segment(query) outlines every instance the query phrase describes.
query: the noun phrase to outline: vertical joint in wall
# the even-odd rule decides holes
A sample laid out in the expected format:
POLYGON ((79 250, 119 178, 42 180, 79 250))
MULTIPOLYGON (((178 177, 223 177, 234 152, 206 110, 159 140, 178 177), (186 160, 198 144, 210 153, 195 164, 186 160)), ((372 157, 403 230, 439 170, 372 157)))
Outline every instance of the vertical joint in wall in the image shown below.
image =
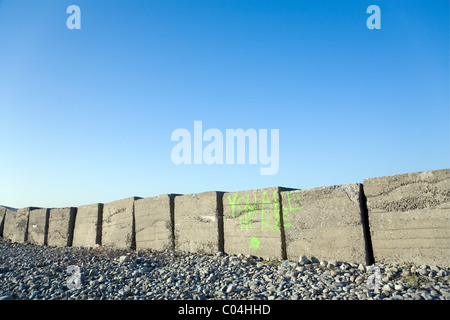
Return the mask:
POLYGON ((48 245, 48 235, 49 223, 50 209, 47 208, 45 214, 44 234, 44 245, 48 245))
POLYGON ((3 238, 4 222, 6 218, 6 213, 7 215, 8 210, 4 209, 4 213, 0 221, 0 238, 3 238))
POLYGON ((26 223, 24 239, 24 242, 28 242, 28 235, 29 223, 29 219, 31 208, 27 208, 27 211, 26 216, 27 214, 26 223))
POLYGON ((99 206, 97 218, 96 238, 95 242, 96 244, 101 245, 102 241, 102 232, 103 214, 103 204, 101 203, 100 202, 99 206))
POLYGON ((67 246, 72 246, 73 240, 74 231, 76 215, 77 213, 77 208, 70 208, 69 217, 68 233, 67 246))
POLYGON ((224 240, 225 242, 224 236, 223 215, 224 210, 223 205, 223 198, 224 192, 217 192, 217 200, 218 230, 218 251, 223 252, 224 252, 224 240))
POLYGON ((174 194, 169 194, 169 199, 170 215, 171 239, 170 247, 173 252, 175 249, 175 199, 176 195, 174 194))
POLYGON ((131 236, 131 240, 130 249, 132 250, 136 250, 136 232, 135 215, 135 201, 134 199, 132 206, 132 225, 131 236))
POLYGON ((361 217, 361 221, 363 230, 363 234, 365 246, 365 253, 366 265, 371 265, 375 263, 371 238, 368 211, 367 203, 367 199, 364 193, 364 188, 363 184, 360 184, 360 200, 359 198, 361 217))
POLYGON ((279 205, 279 216, 280 226, 281 246, 281 255, 283 260, 287 260, 286 240, 285 235, 284 224, 283 213, 283 209, 281 191, 283 191, 283 190, 279 188, 277 192, 278 201, 279 205))

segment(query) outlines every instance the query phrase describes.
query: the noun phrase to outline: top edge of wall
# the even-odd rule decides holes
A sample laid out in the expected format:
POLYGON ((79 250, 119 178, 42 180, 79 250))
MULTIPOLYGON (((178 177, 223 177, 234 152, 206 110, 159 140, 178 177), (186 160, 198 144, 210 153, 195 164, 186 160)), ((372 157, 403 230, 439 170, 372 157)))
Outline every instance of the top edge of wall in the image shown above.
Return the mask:
MULTIPOLYGON (((328 188, 338 186, 347 185, 351 184, 337 184, 337 185, 322 186, 305 189, 285 187, 279 186, 264 188, 253 189, 234 191, 209 191, 197 192, 186 194, 173 193, 154 195, 156 196, 144 197, 134 196, 112 201, 108 202, 99 202, 76 206, 74 207, 66 206, 68 207, 60 207, 63 208, 72 208, 83 207, 100 204, 111 203, 118 201, 129 200, 131 199, 136 200, 155 197, 160 196, 168 195, 169 197, 173 197, 187 195, 202 194, 214 192, 225 194, 226 193, 244 192, 253 191, 257 191, 271 189, 278 189, 279 193, 280 192, 315 189, 320 188, 328 188)), ((364 179, 363 183, 355 182, 357 183, 350 183, 353 184, 363 185, 365 181, 370 181, 368 180, 374 179, 392 177, 398 177, 417 174, 426 173, 446 171, 450 174, 450 168, 444 168, 442 169, 421 171, 404 173, 392 175, 381 176, 369 178, 364 179)), ((0 205, 2 207, 15 212, 26 209, 30 210, 41 209, 43 207, 37 207, 31 206, 20 208, 14 208, 3 205, 0 205)), ((59 209, 58 207, 52 208, 51 209, 59 209)))
POLYGON ((429 170, 421 171, 402 173, 398 174, 381 176, 369 178, 364 179, 364 182, 370 180, 374 179, 378 179, 392 177, 397 177, 399 178, 403 176, 414 175, 425 174, 429 173, 433 173, 448 172, 446 173, 450 174, 450 168, 443 168, 445 169, 429 170))

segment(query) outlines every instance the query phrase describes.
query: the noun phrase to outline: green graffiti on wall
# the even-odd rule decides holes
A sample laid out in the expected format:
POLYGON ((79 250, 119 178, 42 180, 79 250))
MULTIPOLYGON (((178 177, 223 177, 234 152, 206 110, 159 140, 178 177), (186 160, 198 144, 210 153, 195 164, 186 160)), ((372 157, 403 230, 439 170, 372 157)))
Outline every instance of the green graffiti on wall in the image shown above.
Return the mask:
POLYGON ((260 245, 260 241, 258 237, 252 237, 250 240, 250 246, 253 250, 257 250, 258 249, 260 245))
MULTIPOLYGON (((262 191, 260 200, 255 192, 251 200, 251 195, 241 196, 239 198, 238 193, 234 193, 233 197, 227 196, 227 200, 231 206, 231 214, 232 218, 236 218, 236 213, 240 212, 239 216, 240 226, 241 230, 255 229, 259 228, 262 230, 275 230, 281 228, 280 209, 280 203, 278 193, 279 192, 275 190, 270 198, 266 191, 262 191), (253 221, 260 221, 260 226, 253 225, 253 221)), ((283 215, 283 226, 286 228, 290 227, 289 220, 289 216, 290 212, 303 209, 302 207, 293 207, 291 201, 301 199, 301 197, 292 197, 290 193, 298 191, 296 190, 286 192, 288 207, 283 206, 281 212, 283 215)))
MULTIPOLYGON (((259 193, 255 193, 242 196, 235 192, 232 197, 226 196, 231 208, 231 218, 239 218, 240 231, 247 231, 253 229, 258 229, 262 231, 266 230, 280 230, 282 222, 285 229, 291 226, 289 222, 291 212, 304 209, 301 206, 293 207, 293 200, 300 200, 302 197, 295 197, 294 192, 298 192, 298 190, 287 191, 280 196, 277 190, 274 190, 272 194, 265 190, 259 193), (285 206, 280 207, 280 198, 286 196, 285 206)), ((250 247, 256 251, 260 246, 260 239, 253 236, 250 240, 250 247)))

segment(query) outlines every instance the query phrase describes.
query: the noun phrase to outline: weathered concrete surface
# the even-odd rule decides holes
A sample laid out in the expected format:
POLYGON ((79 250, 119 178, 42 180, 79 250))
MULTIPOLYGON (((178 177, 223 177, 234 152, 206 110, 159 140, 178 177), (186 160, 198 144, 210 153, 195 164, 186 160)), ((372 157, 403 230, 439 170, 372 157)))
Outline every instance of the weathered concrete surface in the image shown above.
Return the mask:
POLYGON ((74 231, 73 241, 72 246, 85 247, 92 247, 97 244, 101 244, 101 230, 102 220, 103 204, 99 203, 88 205, 78 207, 76 217, 74 231))
POLYGON ((175 197, 174 211, 175 209, 174 219, 175 247, 176 251, 195 252, 209 254, 223 251, 223 229, 222 196, 222 192, 211 191, 202 193, 185 195, 175 197))
POLYGON ((121 249, 135 249, 136 245, 135 241, 134 224, 134 201, 141 198, 137 197, 132 197, 120 200, 119 200, 104 204, 103 208, 102 229, 102 246, 111 247, 121 249))
POLYGON ((49 217, 49 209, 43 208, 39 209, 30 210, 29 214, 28 231, 28 242, 39 245, 47 245, 47 237, 49 217))
POLYGON ((68 207, 64 208, 54 208, 50 209, 49 215, 48 238, 48 242, 47 240, 49 246, 70 246, 72 245, 74 225, 76 212, 76 208, 72 207, 68 207))
POLYGON ((364 180, 364 191, 367 198, 367 205, 369 214, 370 228, 375 261, 384 261, 390 263, 409 263, 435 265, 446 267, 450 267, 450 169, 429 171, 374 178, 364 180))
POLYGON ((282 232, 280 214, 280 202, 279 187, 272 188, 244 191, 225 193, 223 197, 224 251, 229 254, 238 254, 253 255, 272 259, 284 258, 285 253, 283 249, 282 232))
POLYGON ((27 233, 28 221, 29 213, 30 209, 38 209, 33 207, 25 207, 27 208, 22 208, 16 211, 9 210, 7 209, 5 214, 4 231, 3 229, 4 238, 12 240, 14 242, 25 242, 27 239, 27 233))
POLYGON ((287 256, 289 260, 297 260, 301 254, 321 260, 336 260, 360 263, 366 263, 366 251, 362 220, 362 215, 360 203, 360 184, 344 185, 313 188, 312 189, 281 192, 283 208, 284 227, 287 256))
POLYGON ((150 249, 157 250, 174 249, 173 228, 173 208, 175 195, 166 194, 153 197, 135 200, 134 206, 135 204, 136 242, 136 249, 150 249))

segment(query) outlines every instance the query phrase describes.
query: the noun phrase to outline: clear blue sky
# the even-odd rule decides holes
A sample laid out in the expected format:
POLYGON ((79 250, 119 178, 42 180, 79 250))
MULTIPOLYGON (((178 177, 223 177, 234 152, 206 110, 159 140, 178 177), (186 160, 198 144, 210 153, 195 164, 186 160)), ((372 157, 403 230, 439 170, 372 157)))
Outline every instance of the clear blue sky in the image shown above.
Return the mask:
POLYGON ((235 191, 277 186, 305 189, 320 186, 361 182, 366 178, 449 167, 449 0, 400 1, 346 1, 184 0, 109 1, 61 0, 0 0, 0 204, 15 207, 35 206, 60 207, 111 201, 132 196, 148 197, 166 193, 186 194, 207 191, 235 191), (279 129, 280 135, 280 161, 278 174, 269 176, 260 175, 261 165, 174 165, 171 160, 171 150, 177 144, 170 139, 174 129, 184 128, 193 132, 194 120, 201 120, 205 129, 279 129), (68 30, 66 9, 71 3, 81 7, 81 30, 68 30), (373 3, 381 8, 381 30, 368 30, 366 8, 373 3))

